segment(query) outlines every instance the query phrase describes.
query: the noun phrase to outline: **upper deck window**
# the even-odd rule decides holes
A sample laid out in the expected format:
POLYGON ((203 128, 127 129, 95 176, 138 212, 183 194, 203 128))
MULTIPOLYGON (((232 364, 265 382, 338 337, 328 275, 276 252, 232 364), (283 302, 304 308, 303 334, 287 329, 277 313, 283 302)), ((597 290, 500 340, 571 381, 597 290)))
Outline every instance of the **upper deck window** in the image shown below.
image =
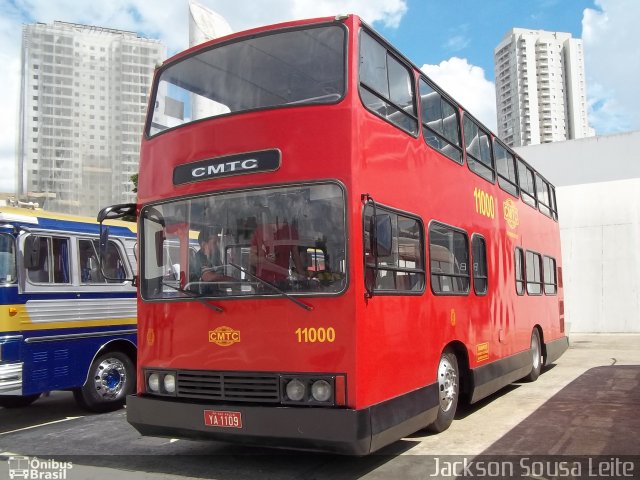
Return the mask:
POLYGON ((420 95, 423 129, 424 138, 428 145, 440 151, 451 159, 459 163, 463 163, 462 156, 462 151, 460 143, 460 132, 457 108, 447 100, 424 80, 420 78, 420 95))
POLYGON ((552 217, 551 201, 551 197, 549 188, 549 184, 538 174, 536 173, 535 177, 536 183, 536 190, 539 210, 546 215, 552 217))
POLYGON ((517 181, 516 164, 515 156, 511 153, 498 141, 494 138, 494 152, 499 184, 502 189, 517 197, 519 193, 517 181))
POLYGON ((411 71, 376 40, 363 31, 360 38, 360 94, 363 102, 368 109, 409 133, 415 135, 418 129, 416 111, 413 92, 413 76, 411 71))
POLYGON ((281 31, 255 37, 241 38, 231 43, 216 45, 174 62, 162 70, 156 84, 152 101, 153 113, 146 132, 151 136, 169 128, 220 115, 258 109, 307 104, 319 104, 334 103, 341 99, 345 90, 345 30, 341 25, 324 26, 281 31))
POLYGON ((494 168, 491 150, 489 134, 470 118, 466 116, 464 118, 464 134, 467 156, 467 162, 470 169, 487 180, 493 182, 494 180, 494 168))
POLYGON ((533 170, 520 160, 518 162, 518 174, 519 184, 521 191, 521 197, 524 202, 533 207, 536 208, 536 195, 534 175, 533 170))

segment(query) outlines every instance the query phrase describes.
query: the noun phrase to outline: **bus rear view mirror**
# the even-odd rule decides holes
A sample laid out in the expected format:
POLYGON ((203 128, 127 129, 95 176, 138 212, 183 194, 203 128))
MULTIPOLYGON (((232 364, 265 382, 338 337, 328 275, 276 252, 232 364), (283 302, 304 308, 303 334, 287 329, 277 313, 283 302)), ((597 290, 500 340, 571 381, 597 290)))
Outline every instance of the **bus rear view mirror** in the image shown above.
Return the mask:
POLYGON ((30 235, 25 239, 24 250, 24 264, 26 269, 34 269, 40 267, 40 237, 30 235))
POLYGON ((392 254, 392 224, 390 215, 383 214, 381 215, 376 215, 375 220, 375 242, 374 246, 376 255, 378 257, 386 257, 392 254))

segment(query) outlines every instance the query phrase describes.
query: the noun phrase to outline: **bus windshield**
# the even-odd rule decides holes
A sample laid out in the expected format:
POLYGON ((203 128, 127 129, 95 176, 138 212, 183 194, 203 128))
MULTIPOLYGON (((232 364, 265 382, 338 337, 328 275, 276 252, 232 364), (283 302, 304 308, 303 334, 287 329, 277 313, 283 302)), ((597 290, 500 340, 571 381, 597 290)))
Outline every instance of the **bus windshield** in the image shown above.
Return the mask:
POLYGON ((152 136, 166 129, 210 117, 255 109, 304 104, 334 103, 343 97, 345 87, 345 32, 342 27, 335 25, 284 31, 243 39, 202 51, 171 64, 160 73, 154 93, 152 118, 147 133, 152 136))
POLYGON ((346 246, 344 193, 337 184, 319 184, 218 194, 186 199, 145 207, 142 211, 142 225, 143 265, 141 291, 144 299, 161 299, 197 297, 214 297, 291 294, 335 294, 344 290, 346 283, 346 246))
POLYGON ((14 237, 8 234, 0 233, 0 284, 15 283, 17 279, 16 272, 15 242, 14 237))

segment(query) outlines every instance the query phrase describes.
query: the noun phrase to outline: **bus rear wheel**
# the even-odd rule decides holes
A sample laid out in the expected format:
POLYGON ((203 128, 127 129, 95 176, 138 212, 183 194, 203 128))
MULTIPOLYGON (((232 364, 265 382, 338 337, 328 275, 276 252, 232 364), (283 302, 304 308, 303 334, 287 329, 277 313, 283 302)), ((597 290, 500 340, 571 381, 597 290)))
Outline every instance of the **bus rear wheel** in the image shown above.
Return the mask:
POLYGON ((432 432, 439 433, 449 428, 454 418, 457 407, 459 396, 459 369, 456 355, 451 350, 445 350, 442 355, 439 362, 437 375, 438 377, 438 391, 439 405, 437 419, 426 428, 432 432))
POLYGON ((9 408, 16 408, 25 407, 30 405, 40 397, 40 394, 33 394, 35 395, 17 396, 0 396, 0 407, 9 408))
POLYGON ((532 357, 532 369, 530 373, 524 378, 525 381, 532 382, 536 381, 540 374, 541 373, 543 361, 542 356, 542 352, 540 336, 538 329, 535 327, 532 333, 531 340, 530 349, 532 357))
POLYGON ((95 412, 103 412, 116 410, 122 407, 126 400, 126 396, 133 393, 135 388, 135 367, 131 359, 124 352, 113 351, 102 354, 95 358, 91 365, 88 377, 83 387, 74 390, 74 396, 77 403, 84 409, 95 412))

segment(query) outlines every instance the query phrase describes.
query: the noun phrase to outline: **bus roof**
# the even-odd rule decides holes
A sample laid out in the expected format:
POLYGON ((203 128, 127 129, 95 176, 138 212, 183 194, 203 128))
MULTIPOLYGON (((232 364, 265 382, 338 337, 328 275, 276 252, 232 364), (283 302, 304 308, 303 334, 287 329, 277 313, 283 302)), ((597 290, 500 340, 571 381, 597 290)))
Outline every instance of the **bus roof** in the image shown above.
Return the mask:
MULTIPOLYGON (((33 228, 40 228, 61 231, 71 231, 85 233, 95 233, 99 232, 98 223, 95 218, 89 217, 58 213, 41 210, 33 210, 16 207, 0 207, 0 223, 6 223, 14 225, 21 225, 33 228)), ((123 236, 135 236, 137 231, 137 227, 136 223, 117 220, 104 221, 104 224, 110 226, 113 234, 123 236)))

